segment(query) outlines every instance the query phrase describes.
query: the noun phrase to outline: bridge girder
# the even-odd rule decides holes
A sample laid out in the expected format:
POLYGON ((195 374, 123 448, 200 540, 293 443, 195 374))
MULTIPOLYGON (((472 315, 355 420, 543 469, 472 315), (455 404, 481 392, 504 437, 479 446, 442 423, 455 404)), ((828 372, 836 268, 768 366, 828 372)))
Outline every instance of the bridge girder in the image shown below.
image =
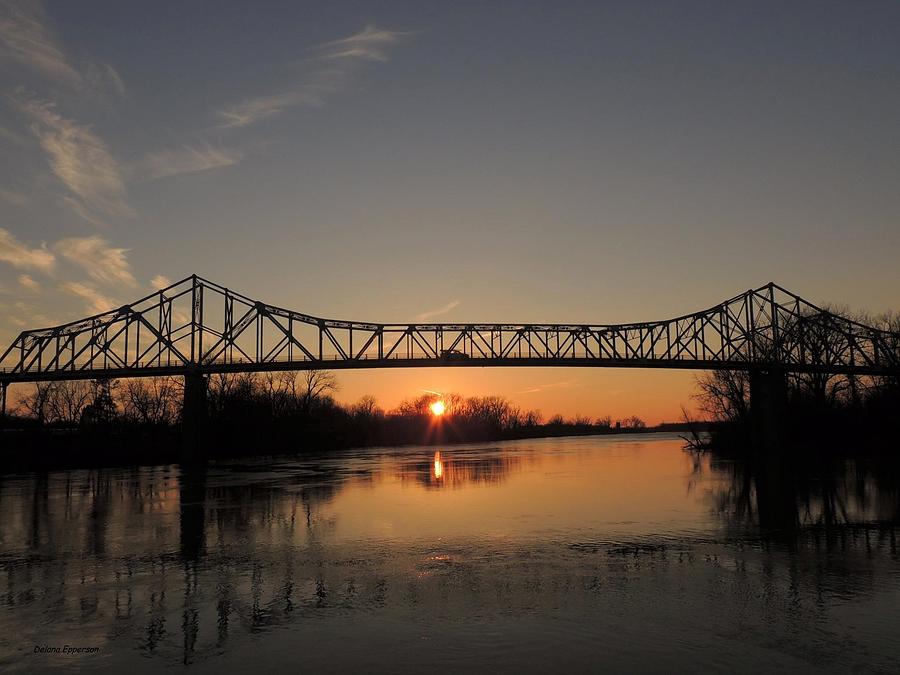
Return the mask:
POLYGON ((787 372, 817 372, 893 376, 900 372, 900 335, 855 322, 817 307, 773 283, 743 293, 706 310, 664 321, 610 325, 594 324, 423 323, 419 324, 385 324, 325 319, 262 303, 194 275, 121 308, 56 327, 25 331, 0 355, 0 381, 4 382, 285 370, 450 366, 551 366, 669 368, 749 370, 778 368, 787 372))

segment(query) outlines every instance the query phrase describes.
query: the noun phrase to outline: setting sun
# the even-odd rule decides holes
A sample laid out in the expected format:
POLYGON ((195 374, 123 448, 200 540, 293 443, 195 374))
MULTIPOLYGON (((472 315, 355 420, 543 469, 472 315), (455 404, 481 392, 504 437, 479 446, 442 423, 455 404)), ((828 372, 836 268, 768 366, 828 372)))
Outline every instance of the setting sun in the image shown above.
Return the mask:
POLYGON ((442 416, 445 412, 446 409, 445 404, 442 400, 437 400, 430 405, 430 409, 433 415, 437 417, 442 416))

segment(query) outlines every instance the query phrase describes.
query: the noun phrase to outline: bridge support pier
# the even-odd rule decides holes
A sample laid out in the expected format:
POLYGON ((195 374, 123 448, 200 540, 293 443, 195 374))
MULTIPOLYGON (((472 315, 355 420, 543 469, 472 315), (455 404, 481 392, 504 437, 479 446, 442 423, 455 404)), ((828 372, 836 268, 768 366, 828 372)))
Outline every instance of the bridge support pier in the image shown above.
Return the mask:
POLYGON ((7 401, 8 382, 2 381, 0 384, 0 429, 5 428, 7 419, 6 417, 7 401))
POLYGON ((207 377, 201 373, 192 372, 184 376, 184 393, 182 415, 182 462, 188 462, 202 460, 204 455, 207 411, 207 377))
POLYGON ((750 407, 752 443, 755 450, 770 453, 777 451, 783 440, 787 400, 787 376, 785 371, 777 369, 769 370, 754 370, 750 372, 750 407))

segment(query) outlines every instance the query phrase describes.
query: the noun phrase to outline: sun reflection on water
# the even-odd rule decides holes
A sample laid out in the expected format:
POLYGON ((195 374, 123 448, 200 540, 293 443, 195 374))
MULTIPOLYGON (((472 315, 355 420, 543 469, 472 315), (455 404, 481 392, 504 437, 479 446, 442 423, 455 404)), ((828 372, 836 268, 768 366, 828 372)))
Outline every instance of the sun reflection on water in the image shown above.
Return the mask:
POLYGON ((440 451, 436 451, 434 455, 433 468, 434 479, 441 479, 443 475, 443 464, 440 451))

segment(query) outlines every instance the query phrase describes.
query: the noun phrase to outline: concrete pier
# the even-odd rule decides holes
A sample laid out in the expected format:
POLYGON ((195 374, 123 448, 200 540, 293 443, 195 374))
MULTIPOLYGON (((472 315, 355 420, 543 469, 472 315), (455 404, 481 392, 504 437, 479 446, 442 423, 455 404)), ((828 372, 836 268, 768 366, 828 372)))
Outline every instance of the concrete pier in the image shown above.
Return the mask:
POLYGON ((184 392, 182 416, 182 460, 186 462, 202 460, 204 456, 207 413, 207 377, 201 373, 190 373, 184 376, 184 392))
POLYGON ((769 370, 754 370, 750 372, 750 411, 752 427, 752 441, 755 449, 767 453, 776 452, 783 441, 787 403, 787 375, 785 371, 777 369, 769 370))
POLYGON ((4 429, 6 425, 7 405, 7 396, 9 383, 4 381, 0 382, 0 429, 4 429))

